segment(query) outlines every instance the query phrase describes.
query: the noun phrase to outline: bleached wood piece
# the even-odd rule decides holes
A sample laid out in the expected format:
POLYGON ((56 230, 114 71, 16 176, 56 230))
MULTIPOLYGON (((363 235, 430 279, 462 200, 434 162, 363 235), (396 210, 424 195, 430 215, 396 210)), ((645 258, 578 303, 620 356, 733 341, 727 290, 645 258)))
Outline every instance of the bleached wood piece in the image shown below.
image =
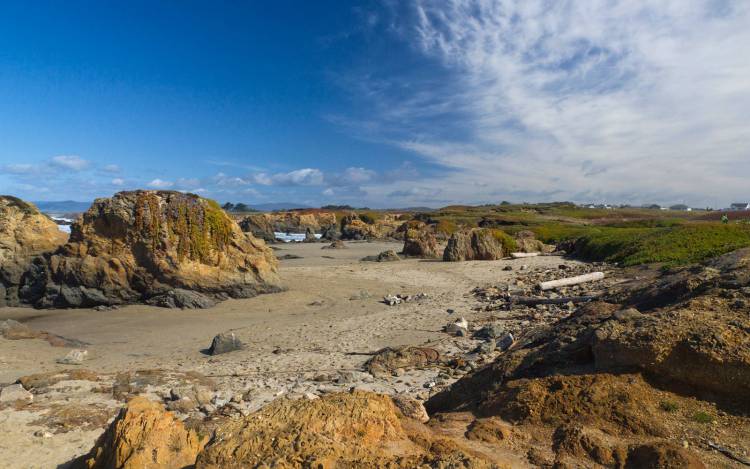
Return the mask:
POLYGON ((578 276, 543 282, 539 284, 540 289, 544 291, 560 287, 580 284, 589 282, 602 280, 604 277, 604 272, 594 272, 592 273, 586 274, 578 276))

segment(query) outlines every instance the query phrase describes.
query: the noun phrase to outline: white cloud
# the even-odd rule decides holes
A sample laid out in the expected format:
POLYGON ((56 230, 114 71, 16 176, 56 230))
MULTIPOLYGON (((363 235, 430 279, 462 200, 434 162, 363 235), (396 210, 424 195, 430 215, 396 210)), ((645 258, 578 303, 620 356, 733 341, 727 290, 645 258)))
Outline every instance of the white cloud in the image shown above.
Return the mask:
POLYGON ((345 180, 352 184, 357 184, 366 182, 371 180, 376 176, 376 172, 372 170, 367 169, 360 167, 350 167, 345 170, 343 175, 345 180))
POLYGON ((2 167, 3 172, 10 174, 20 175, 33 174, 39 170, 39 166, 32 164, 9 164, 2 167))
POLYGON ((104 172, 111 173, 120 173, 121 169, 118 165, 114 164, 109 164, 104 166, 103 165, 102 169, 104 172))
MULTIPOLYGON (((720 203, 747 196, 746 174, 750 173, 750 134, 747 130, 747 110, 750 106, 750 54, 742 54, 740 44, 750 44, 750 4, 743 2, 594 0, 570 2, 483 0, 416 0, 411 15, 394 16, 395 30, 421 55, 441 65, 446 86, 435 87, 433 82, 413 80, 407 92, 388 94, 392 87, 377 83, 368 85, 378 113, 369 128, 389 131, 380 137, 447 169, 439 176, 394 182, 368 188, 372 194, 404 193, 416 184, 444 189, 438 196, 455 201, 480 201, 507 196, 585 200, 664 201, 684 200, 691 204, 720 203), (433 118, 439 118, 448 125, 435 125, 433 118)), ((403 82, 405 77, 393 76, 386 78, 394 83, 403 82)))
POLYGON ((123 186, 125 183, 124 179, 120 178, 115 178, 111 180, 111 184, 115 186, 123 186))
POLYGON ((324 181, 324 174, 320 170, 312 168, 305 168, 285 173, 277 173, 270 175, 266 173, 259 173, 254 175, 253 179, 255 183, 268 186, 272 185, 289 186, 309 186, 322 185, 324 181))
POLYGON ((50 161, 50 164, 54 166, 75 171, 81 171, 88 168, 89 162, 81 157, 73 155, 61 155, 53 157, 50 161))
POLYGON ((158 179, 154 179, 147 184, 147 186, 152 188, 159 189, 166 189, 170 188, 175 185, 174 184, 173 182, 164 180, 157 178, 158 179))
POLYGON ((336 193, 335 192, 332 188, 326 188, 326 189, 322 191, 322 194, 326 196, 332 196, 336 193))

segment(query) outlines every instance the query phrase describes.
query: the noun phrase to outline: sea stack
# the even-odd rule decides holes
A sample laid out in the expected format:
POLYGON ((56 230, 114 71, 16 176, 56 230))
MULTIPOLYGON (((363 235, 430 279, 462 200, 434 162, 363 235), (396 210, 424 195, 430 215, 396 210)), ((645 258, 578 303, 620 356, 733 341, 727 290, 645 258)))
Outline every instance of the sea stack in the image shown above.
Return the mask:
POLYGON ((176 290, 189 290, 213 299, 241 298, 278 290, 277 260, 264 242, 246 233, 213 201, 195 195, 172 191, 138 191, 119 192, 110 198, 97 199, 83 216, 72 225, 70 240, 49 257, 45 288, 41 295, 31 301, 36 307, 83 307, 146 302, 163 305, 173 303, 159 298, 174 298, 176 290))

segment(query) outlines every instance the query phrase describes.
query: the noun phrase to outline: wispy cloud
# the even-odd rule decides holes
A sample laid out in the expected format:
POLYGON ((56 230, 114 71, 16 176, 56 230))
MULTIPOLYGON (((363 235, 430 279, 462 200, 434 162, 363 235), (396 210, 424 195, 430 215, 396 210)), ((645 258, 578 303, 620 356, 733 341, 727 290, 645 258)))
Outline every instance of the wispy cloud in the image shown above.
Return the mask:
POLYGON ((51 158, 50 163, 53 166, 74 171, 81 171, 88 168, 90 166, 90 162, 78 156, 72 155, 59 155, 51 158))
POLYGON ((311 186, 322 185, 324 180, 324 175, 321 170, 313 168, 305 168, 283 173, 276 173, 272 174, 264 173, 258 173, 252 176, 255 183, 266 186, 276 185, 287 186, 311 186))
POLYGON ((710 1, 678 2, 589 0, 585 1, 417 0, 408 7, 398 5, 391 29, 419 55, 438 64, 445 86, 433 86, 433 80, 394 76, 361 81, 361 98, 369 100, 374 111, 358 130, 421 156, 427 162, 442 166, 446 171, 437 177, 398 181, 387 187, 369 188, 378 193, 407 196, 414 185, 443 188, 439 197, 457 201, 480 201, 522 194, 531 201, 553 195, 561 199, 622 199, 635 202, 653 198, 663 201, 683 200, 696 204, 742 197, 747 191, 746 175, 750 169, 750 138, 746 116, 750 103, 750 55, 742 53, 741 44, 750 44, 750 3, 710 1), (408 81, 409 91, 395 86, 408 81))

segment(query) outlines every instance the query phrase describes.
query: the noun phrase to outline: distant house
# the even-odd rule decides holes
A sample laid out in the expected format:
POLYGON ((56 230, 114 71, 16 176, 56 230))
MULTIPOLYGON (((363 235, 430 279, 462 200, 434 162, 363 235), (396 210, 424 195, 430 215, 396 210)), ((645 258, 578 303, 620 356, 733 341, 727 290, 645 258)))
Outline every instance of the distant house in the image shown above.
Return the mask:
POLYGON ((677 204, 669 207, 670 210, 681 211, 691 211, 691 208, 686 205, 682 204, 677 204))
POLYGON ((730 207, 731 210, 736 211, 746 210, 750 210, 750 203, 732 203, 730 207))

